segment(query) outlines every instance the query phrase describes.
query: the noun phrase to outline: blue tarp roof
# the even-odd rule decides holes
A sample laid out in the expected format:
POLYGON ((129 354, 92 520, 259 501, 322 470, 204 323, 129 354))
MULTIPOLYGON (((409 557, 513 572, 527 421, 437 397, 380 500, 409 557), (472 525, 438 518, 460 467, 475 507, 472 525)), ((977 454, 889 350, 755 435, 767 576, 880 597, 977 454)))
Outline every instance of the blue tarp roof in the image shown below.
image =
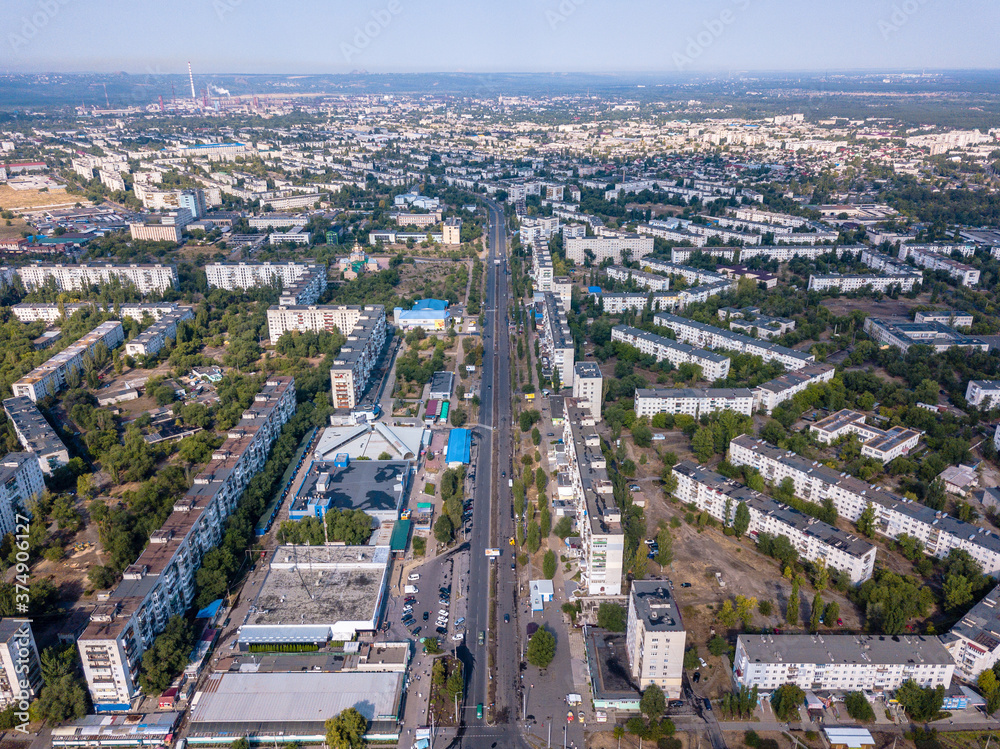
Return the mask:
POLYGON ((449 435, 446 454, 446 463, 456 463, 469 464, 471 460, 471 442, 472 434, 470 430, 466 429, 452 429, 449 435))
POLYGON ((216 615, 224 600, 220 598, 214 601, 198 612, 196 618, 212 619, 216 615))
POLYGON ((588 289, 588 293, 601 293, 601 287, 597 286, 589 286, 588 289))
POLYGON ((416 300, 411 310, 412 311, 428 311, 426 310, 443 311, 449 307, 447 300, 427 299, 416 300))

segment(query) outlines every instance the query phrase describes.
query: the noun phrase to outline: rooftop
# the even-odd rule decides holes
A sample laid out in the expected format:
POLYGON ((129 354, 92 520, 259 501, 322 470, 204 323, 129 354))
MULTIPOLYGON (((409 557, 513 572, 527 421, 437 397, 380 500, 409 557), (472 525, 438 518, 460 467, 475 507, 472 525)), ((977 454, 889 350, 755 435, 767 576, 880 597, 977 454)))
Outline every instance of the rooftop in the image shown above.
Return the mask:
POLYGON ((896 665, 900 664, 953 665, 952 657, 936 637, 910 636, 807 635, 740 635, 738 639, 751 663, 799 663, 896 665))
POLYGON ((674 599, 668 586, 665 581, 651 580, 637 580, 632 583, 631 600, 636 610, 636 616, 642 621, 646 631, 673 632, 684 630, 679 607, 674 599))
POLYGON ((379 512, 392 512, 401 508, 408 483, 410 465, 409 461, 350 460, 346 467, 337 467, 333 461, 313 461, 291 505, 292 510, 303 510, 311 500, 322 499, 328 502, 330 509, 359 509, 371 514, 379 512))

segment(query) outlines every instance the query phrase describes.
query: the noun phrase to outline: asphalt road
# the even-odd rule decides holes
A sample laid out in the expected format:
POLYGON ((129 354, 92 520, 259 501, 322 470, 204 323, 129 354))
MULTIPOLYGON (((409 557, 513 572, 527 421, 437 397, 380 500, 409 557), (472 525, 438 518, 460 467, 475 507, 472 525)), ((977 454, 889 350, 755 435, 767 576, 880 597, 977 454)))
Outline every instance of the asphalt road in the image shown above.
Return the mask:
POLYGON ((457 654, 466 661, 467 685, 463 717, 464 725, 453 744, 462 746, 523 749, 528 746, 521 736, 516 720, 520 705, 519 682, 520 645, 517 636, 517 612, 514 596, 517 585, 517 572, 511 569, 514 549, 506 541, 513 533, 513 503, 509 482, 512 465, 510 355, 507 313, 510 293, 509 286, 504 213, 497 205, 488 202, 490 220, 488 237, 489 249, 484 299, 486 322, 483 331, 484 350, 480 418, 475 434, 478 446, 474 490, 475 503, 470 538, 470 562, 467 639, 457 654), (497 569, 497 594, 494 621, 490 621, 490 566, 497 569), (490 708, 489 691, 491 680, 496 680, 496 702, 481 721, 475 717, 477 704, 490 708), (488 648, 491 635, 496 637, 496 663, 489 669, 488 648), (485 549, 499 546, 502 556, 494 562, 486 558, 485 549), (479 631, 486 633, 486 646, 478 646, 479 631))

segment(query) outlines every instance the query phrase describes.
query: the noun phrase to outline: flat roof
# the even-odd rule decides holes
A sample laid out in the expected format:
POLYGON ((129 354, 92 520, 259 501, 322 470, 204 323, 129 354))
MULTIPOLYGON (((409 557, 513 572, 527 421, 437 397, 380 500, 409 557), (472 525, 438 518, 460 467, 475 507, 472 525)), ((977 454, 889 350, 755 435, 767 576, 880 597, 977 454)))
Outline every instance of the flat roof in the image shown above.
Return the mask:
POLYGON ((269 628, 283 625, 289 629, 313 625, 328 629, 340 622, 369 622, 376 618, 381 607, 385 578, 391 557, 388 546, 297 546, 285 545, 277 547, 270 561, 267 575, 244 626, 269 628))
POLYGON ((936 636, 895 636, 825 635, 791 634, 787 635, 739 635, 738 641, 743 647, 751 663, 776 663, 871 664, 880 665, 917 664, 946 666, 955 664, 952 658, 936 636))
POLYGON ((346 467, 337 467, 333 461, 312 461, 291 506, 291 510, 304 510, 311 499, 321 499, 329 503, 330 508, 363 510, 369 514, 394 511, 401 508, 408 484, 410 461, 390 461, 350 460, 346 467))
POLYGON ((674 632, 684 630, 679 607, 674 598, 666 581, 654 580, 638 580, 633 582, 630 595, 638 617, 642 620, 647 631, 674 632))
POLYGON ((202 723, 287 722, 323 722, 352 706, 370 721, 394 719, 398 716, 405 674, 392 672, 297 672, 292 673, 217 673, 209 676, 198 704, 191 712, 192 728, 202 723))

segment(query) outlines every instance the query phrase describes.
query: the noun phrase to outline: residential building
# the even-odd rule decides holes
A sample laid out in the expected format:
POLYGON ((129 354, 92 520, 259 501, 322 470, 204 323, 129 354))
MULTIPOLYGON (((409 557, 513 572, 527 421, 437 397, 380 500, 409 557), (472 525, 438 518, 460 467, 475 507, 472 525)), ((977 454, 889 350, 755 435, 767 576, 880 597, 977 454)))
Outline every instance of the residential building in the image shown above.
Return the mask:
POLYGON ((878 533, 893 539, 904 533, 919 540, 925 553, 942 559, 954 548, 964 549, 981 565, 986 574, 1000 573, 1000 535, 898 495, 882 487, 871 485, 848 474, 835 471, 820 463, 780 449, 761 440, 742 434, 730 441, 729 460, 733 465, 748 465, 756 468, 767 482, 777 485, 786 477, 792 479, 795 496, 820 505, 826 498, 831 500, 839 515, 854 523, 869 506, 875 511, 874 527, 878 533))
POLYGON ((360 314, 352 329, 342 331, 347 336, 347 340, 336 357, 330 371, 333 403, 336 408, 354 408, 360 401, 362 396, 369 386, 372 373, 385 345, 387 330, 384 308, 382 305, 372 305, 364 308, 364 314, 360 314))
POLYGON ((725 307, 719 309, 717 314, 720 319, 728 322, 730 330, 736 331, 767 340, 783 335, 787 332, 795 329, 795 321, 790 319, 769 317, 761 314, 758 308, 746 308, 740 309, 725 307))
POLYGON ((947 633, 940 635, 939 639, 954 661, 955 673, 958 677, 973 683, 982 671, 992 668, 1000 658, 1000 617, 998 617, 998 603, 1000 603, 1000 586, 994 588, 959 620, 947 633))
POLYGON ((968 328, 972 326, 974 319, 972 314, 953 310, 936 310, 932 311, 919 311, 915 313, 914 322, 919 323, 929 323, 934 322, 942 324, 952 328, 968 328))
POLYGON ((983 410, 989 410, 996 407, 1000 407, 1000 380, 970 380, 967 386, 965 397, 966 401, 971 405, 983 410))
POLYGON ((401 227, 413 226, 417 228, 426 228, 441 223, 442 219, 440 210, 429 213, 394 213, 390 214, 390 219, 394 221, 401 227))
POLYGON ((686 264, 690 259, 691 255, 697 252, 713 258, 717 261, 735 262, 736 257, 739 250, 735 248, 703 247, 675 247, 671 249, 671 263, 676 264, 686 264))
POLYGON ((573 284, 571 279, 567 277, 554 277, 552 280, 551 289, 554 294, 560 299, 565 309, 571 309, 572 297, 573 284))
POLYGON ((672 299, 663 295, 655 295, 647 293, 624 293, 603 292, 592 295, 599 301, 602 311, 609 314, 620 314, 629 310, 638 312, 647 309, 650 305, 652 309, 661 309, 660 304, 663 303, 664 307, 668 309, 674 308, 669 303, 672 299))
POLYGON ((619 266, 609 266, 605 272, 608 277, 625 283, 630 281, 634 282, 636 286, 654 291, 667 291, 670 287, 670 277, 619 266))
POLYGON ((692 415, 697 420, 701 415, 726 410, 730 410, 748 416, 752 414, 754 406, 754 395, 750 389, 716 388, 705 389, 699 388, 638 388, 635 392, 635 412, 637 417, 651 417, 659 413, 682 414, 692 415))
POLYGON ((666 337, 650 333, 633 327, 619 325, 612 328, 612 340, 625 343, 636 348, 643 354, 655 357, 658 362, 667 359, 676 367, 685 364, 693 364, 702 368, 702 379, 712 381, 725 378, 728 374, 731 362, 729 358, 719 354, 682 343, 666 337))
POLYGON ((147 315, 155 321, 168 314, 178 310, 179 305, 173 302, 149 303, 126 303, 118 305, 103 305, 91 302, 82 302, 78 303, 21 303, 11 307, 15 317, 22 322, 32 322, 38 320, 51 324, 58 322, 65 315, 67 319, 80 309, 90 309, 115 312, 122 317, 129 317, 141 321, 147 315))
POLYGON ((36 455, 29 452, 18 452, 6 454, 0 462, 0 535, 26 533, 26 529, 28 522, 29 505, 42 494, 45 489, 44 478, 36 455))
POLYGON ((564 247, 567 260, 583 265, 588 259, 595 266, 610 258, 615 264, 621 264, 623 259, 638 260, 653 252, 653 237, 630 234, 606 235, 598 237, 572 237, 564 239, 564 247))
POLYGON ((164 315, 125 345, 125 353, 131 356, 140 356, 155 355, 165 346, 168 339, 176 339, 177 324, 194 318, 190 307, 182 307, 164 315))
POLYGON ((835 374, 835 368, 825 364, 811 364, 800 369, 787 372, 772 380, 753 388, 757 407, 769 414, 781 403, 792 398, 795 394, 804 390, 811 385, 831 381, 835 374))
POLYGON ((574 503, 576 511, 577 532, 581 540, 583 558, 580 586, 589 595, 616 596, 621 594, 623 569, 624 533, 621 523, 621 513, 614 500, 612 484, 607 472, 605 459, 601 449, 601 438, 588 411, 567 401, 567 414, 564 424, 564 439, 567 455, 566 474, 561 474, 558 485, 565 486, 574 503))
POLYGON ((27 397, 13 397, 3 400, 4 410, 11 422, 17 437, 24 449, 36 457, 40 470, 45 474, 51 474, 55 469, 67 464, 69 460, 68 450, 55 431, 45 418, 31 399, 27 397))
POLYGON ((93 702, 98 711, 127 711, 139 691, 137 679, 143 655, 173 615, 182 615, 193 605, 196 588, 195 578, 204 553, 221 542, 228 519, 252 478, 264 467, 272 445, 296 407, 294 380, 290 377, 271 376, 236 425, 229 430, 226 441, 214 452, 211 460, 195 477, 192 487, 175 505, 163 525, 151 535, 150 541, 137 560, 125 569, 123 578, 106 600, 95 606, 89 625, 77 641, 84 673, 93 702))
POLYGON ((692 503, 728 526, 733 522, 738 504, 744 503, 749 513, 750 522, 746 533, 758 542, 762 533, 772 537, 785 536, 803 559, 845 572, 854 584, 862 582, 872 577, 876 555, 876 547, 856 534, 846 532, 777 501, 720 474, 687 461, 674 465, 673 473, 678 483, 673 496, 685 503, 692 503))
POLYGON ((828 275, 810 275, 808 290, 813 291, 822 291, 835 290, 841 293, 847 293, 861 290, 870 287, 873 291, 888 292, 894 287, 898 287, 902 292, 910 292, 914 286, 922 280, 919 276, 895 274, 861 275, 852 275, 830 274, 828 275))
POLYGON ((547 245, 543 244, 538 244, 533 249, 532 255, 533 263, 534 286, 536 291, 547 292, 553 290, 554 269, 552 260, 547 245))
POLYGON ((461 244, 461 239, 462 219, 455 217, 445 219, 442 225, 442 244, 458 245, 461 244))
POLYGON ((863 329, 874 341, 882 346, 896 346, 904 354, 912 345, 926 345, 932 347, 938 353, 943 352, 953 347, 978 349, 987 352, 991 346, 988 342, 979 338, 965 335, 942 323, 934 321, 916 322, 898 318, 877 318, 869 317, 864 320, 863 329))
POLYGON ((814 356, 775 344, 762 341, 709 325, 666 313, 657 313, 653 320, 655 325, 668 328, 674 332, 678 340, 701 348, 729 350, 761 357, 766 362, 774 360, 778 361, 787 368, 794 370, 803 368, 815 360, 814 356))
POLYGON ((82 371, 86 357, 92 356, 96 346, 103 345, 110 351, 125 342, 122 322, 108 321, 101 324, 59 353, 12 384, 12 390, 15 396, 26 396, 33 401, 57 393, 66 386, 68 377, 73 373, 82 371))
POLYGON ((928 636, 800 635, 744 635, 738 635, 734 665, 734 679, 737 685, 749 688, 755 687, 766 695, 788 682, 806 690, 828 690, 844 693, 855 691, 885 693, 899 688, 905 681, 912 680, 922 687, 950 686, 955 667, 953 660, 937 638, 928 636))
POLYGON ((885 464, 896 458, 907 454, 917 445, 922 432, 898 426, 885 430, 866 424, 865 414, 847 409, 842 409, 809 426, 810 432, 816 440, 824 444, 831 444, 835 441, 850 434, 857 434, 861 442, 861 454, 865 457, 873 458, 885 464))
POLYGON ((558 371, 560 385, 573 387, 575 344, 567 321, 565 309, 560 299, 552 292, 545 292, 543 296, 543 320, 540 338, 542 354, 548 357, 553 371, 558 371))
POLYGON ((685 265, 648 258, 644 258, 641 263, 643 270, 669 276, 673 275, 681 277, 690 285, 697 285, 712 284, 727 281, 726 275, 685 265))
POLYGON ((176 286, 178 279, 176 266, 156 264, 132 264, 128 265, 94 264, 65 265, 59 264, 33 264, 18 268, 18 273, 26 289, 30 291, 43 287, 49 279, 53 280, 60 291, 76 291, 88 289, 93 286, 107 284, 114 280, 126 285, 133 285, 140 294, 161 293, 176 286))
POLYGON ((209 264, 205 266, 207 282, 210 287, 231 290, 240 290, 277 283, 281 283, 282 291, 279 303, 283 305, 306 305, 315 304, 327 287, 327 274, 325 266, 318 265, 291 263, 274 264, 266 262, 254 264, 247 263, 229 264, 221 263, 209 264))
POLYGON ((5 618, 0 621, 0 709, 13 704, 19 705, 28 703, 38 696, 42 686, 42 676, 39 651, 34 638, 30 621, 25 619, 5 618))
POLYGON ((586 408, 595 422, 599 422, 602 418, 601 414, 603 398, 603 377, 597 363, 581 361, 575 364, 572 391, 573 396, 581 407, 586 408))
POLYGON ((943 254, 933 246, 917 246, 904 244, 900 246, 898 256, 900 260, 911 259, 914 264, 927 269, 944 271, 958 280, 964 286, 970 287, 978 284, 980 277, 979 269, 953 259, 947 254, 943 254))
POLYGON ((252 216, 247 219, 247 223, 250 228, 271 230, 275 229, 297 227, 304 227, 310 222, 310 217, 306 214, 293 214, 267 213, 259 216, 252 216))
MULTIPOLYGON (((540 246, 546 246, 553 235, 559 231, 561 223, 558 217, 526 216, 520 220, 519 234, 522 246, 536 248, 540 246)), ((574 234, 573 236, 585 237, 585 226, 580 225, 584 230, 582 234, 574 234)), ((564 240, 566 235, 564 231, 564 240)))
POLYGON ((682 697, 683 659, 686 642, 686 632, 683 625, 679 606, 665 581, 653 580, 634 580, 629 594, 626 630, 626 646, 632 679, 642 691, 652 684, 658 685, 669 700, 682 697))
POLYGON ((272 246, 288 243, 309 246, 311 239, 311 233, 303 230, 303 227, 298 226, 294 226, 283 232, 270 232, 268 235, 268 244, 272 246))

